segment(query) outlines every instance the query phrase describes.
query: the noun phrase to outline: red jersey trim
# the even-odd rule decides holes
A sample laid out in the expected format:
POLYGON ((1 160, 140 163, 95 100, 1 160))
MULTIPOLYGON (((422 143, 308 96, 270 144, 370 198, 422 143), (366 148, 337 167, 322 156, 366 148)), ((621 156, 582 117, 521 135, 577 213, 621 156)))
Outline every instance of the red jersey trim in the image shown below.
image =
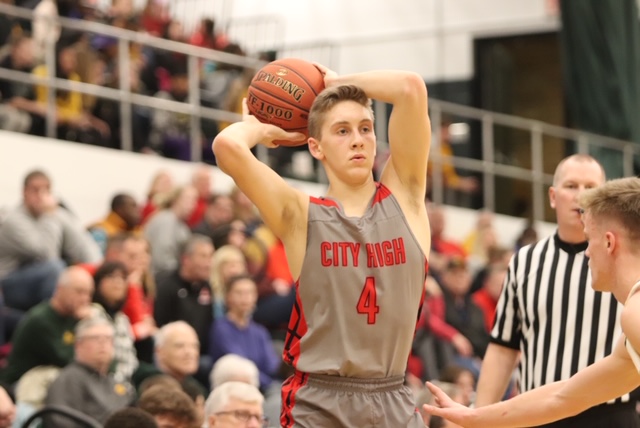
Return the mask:
POLYGON ((298 391, 307 384, 309 374, 296 371, 296 373, 285 381, 282 387, 281 393, 282 403, 282 410, 280 420, 281 427, 289 428, 293 427, 295 423, 293 415, 293 411, 295 404, 295 396, 298 391))
POLYGON ((283 355, 284 362, 293 367, 296 368, 300 355, 300 341, 307 332, 308 328, 305 317, 300 297, 299 286, 299 280, 295 283, 296 291, 296 297, 288 326, 283 355))
POLYGON ((376 185, 377 189, 373 199, 372 206, 383 201, 385 199, 391 195, 391 191, 383 184, 376 181, 376 185))
POLYGON ((330 199, 313 197, 314 196, 310 196, 310 203, 323 206, 334 207, 339 208, 339 205, 334 201, 330 199))

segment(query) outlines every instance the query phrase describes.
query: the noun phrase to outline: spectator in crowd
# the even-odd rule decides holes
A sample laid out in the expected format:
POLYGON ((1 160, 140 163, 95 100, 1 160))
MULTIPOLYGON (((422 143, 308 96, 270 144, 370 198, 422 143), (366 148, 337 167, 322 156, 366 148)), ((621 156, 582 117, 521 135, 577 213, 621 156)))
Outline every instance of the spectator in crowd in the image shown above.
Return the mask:
MULTIPOLYGON (((468 293, 471 283, 471 277, 465 260, 461 258, 451 258, 447 264, 441 278, 445 301, 445 321, 465 336, 472 344, 474 357, 482 359, 489 343, 489 334, 486 330, 482 310, 474 304, 468 293)), ((477 368, 474 363, 466 358, 459 358, 460 363, 467 367, 474 368, 477 375, 477 368)))
MULTIPOLYGON (((56 118, 58 126, 58 137, 66 140, 101 146, 106 146, 111 132, 109 125, 103 121, 84 111, 82 95, 76 91, 56 90, 56 118)), ((66 40, 59 43, 56 49, 56 64, 55 77, 77 82, 81 81, 80 77, 77 72, 77 47, 66 40)), ((37 102, 45 109, 47 105, 48 88, 44 85, 37 85, 35 90, 37 102)), ((48 74, 46 65, 40 65, 34 69, 33 73, 36 77, 45 78, 48 74)))
POLYGON ((468 259, 472 266, 484 266, 489 262, 490 250, 497 246, 498 235, 494 225, 494 213, 487 210, 482 210, 478 213, 476 227, 467 235, 462 244, 463 248, 468 255, 468 259))
POLYGON ((161 0, 147 0, 141 15, 140 19, 143 30, 152 35, 158 37, 165 33, 165 30, 170 20, 169 15, 169 3, 161 0))
POLYGON ((111 416, 105 421, 104 428, 159 428, 153 416, 144 410, 134 407, 126 407, 128 408, 121 409, 111 414, 111 416))
POLYGON ((114 341, 113 345, 114 351, 114 379, 120 382, 129 382, 132 375, 138 366, 133 334, 130 322, 126 315, 121 311, 127 298, 128 290, 126 278, 126 267, 120 262, 107 262, 98 268, 94 276, 95 287, 93 311, 93 316, 103 318, 110 323, 114 331, 114 341))
MULTIPOLYGON (((35 96, 32 85, 28 83, 5 80, 0 80, 0 123, 0 129, 11 131, 44 135, 44 122, 45 110, 35 100, 35 96)), ((10 54, 0 61, 0 67, 14 71, 31 72, 35 64, 33 40, 25 36, 19 36, 12 40, 10 54)))
POLYGON ((12 339, 12 348, 8 358, 7 366, 0 373, 0 380, 8 384, 13 384, 25 373, 36 366, 49 365, 59 367, 63 367, 73 360, 74 329, 79 320, 88 316, 91 312, 91 299, 94 289, 93 279, 85 269, 78 267, 70 267, 61 274, 53 296, 49 301, 43 302, 28 312, 20 323, 12 339))
MULTIPOLYGON (((433 139, 434 143, 434 149, 438 150, 441 159, 440 164, 442 179, 446 188, 467 194, 476 192, 479 188, 479 183, 476 177, 468 176, 461 176, 451 161, 454 153, 451 143, 451 134, 450 129, 452 122, 450 118, 444 118, 441 123, 440 130, 440 138, 437 144, 435 138, 433 139)), ((430 175, 436 170, 430 160, 427 170, 430 175)), ((427 182, 433 184, 433 179, 430 176, 427 182)), ((432 190, 429 187, 428 194, 432 190)))
POLYGON ((197 194, 194 188, 190 186, 185 186, 172 191, 160 205, 160 209, 147 223, 144 228, 144 234, 151 246, 152 266, 154 273, 173 271, 178 268, 182 248, 190 238, 191 232, 186 222, 196 203, 197 194))
POLYGON ((266 426, 269 422, 264 416, 262 408, 264 399, 259 390, 253 386, 242 382, 227 382, 213 390, 208 399, 206 405, 206 415, 208 422, 210 428, 230 428, 235 427, 260 428, 266 426))
POLYGON ((209 352, 214 362, 226 354, 236 354, 250 359, 260 369, 260 389, 265 392, 272 383, 272 378, 276 373, 280 365, 280 359, 271 343, 271 339, 266 328, 252 320, 252 316, 257 300, 257 286, 251 277, 247 275, 241 275, 230 278, 225 285, 225 300, 227 308, 226 317, 216 320, 211 329, 211 336, 209 344, 209 352))
POLYGON ((443 292, 440 286, 432 276, 428 276, 425 282, 425 299, 420 318, 418 322, 416 336, 414 342, 414 355, 420 359, 422 373, 411 373, 424 380, 439 378, 440 371, 450 363, 456 354, 464 358, 471 358, 474 352, 472 344, 466 336, 445 321, 446 306, 443 292))
MULTIPOLYGON (((188 114, 172 112, 164 110, 156 109, 152 112, 150 143, 152 149, 166 157, 187 161, 191 160, 191 120, 188 114)), ((166 90, 161 90, 154 95, 155 98, 172 101, 182 102, 186 102, 189 94, 189 81, 186 67, 179 64, 171 65, 170 72, 170 87, 166 90)))
POLYGON ((153 178, 148 192, 146 202, 142 209, 141 222, 145 223, 148 218, 156 211, 158 204, 158 199, 164 195, 168 195, 175 188, 172 176, 167 170, 159 170, 153 178))
POLYGON ((127 232, 137 232, 140 221, 140 208, 136 200, 131 195, 122 193, 114 196, 111 202, 111 210, 105 219, 92 225, 88 228, 95 241, 99 244, 103 252, 106 250, 107 239, 117 234, 127 232))
POLYGON ((255 363, 248 359, 239 355, 233 354, 226 354, 218 359, 214 364, 210 376, 210 381, 211 391, 224 383, 232 381, 247 383, 257 388, 260 387, 259 370, 255 363))
POLYGON ((228 43, 225 36, 221 34, 220 35, 216 34, 215 20, 211 18, 203 18, 200 23, 197 29, 190 38, 190 44, 197 46, 215 50, 222 50, 226 45, 228 43))
POLYGON ((0 286, 7 306, 24 311, 51 297, 59 275, 64 267, 65 262, 72 264, 86 262, 97 262, 101 257, 99 248, 66 209, 62 208, 51 194, 51 181, 45 173, 38 169, 29 173, 24 180, 23 193, 23 203, 7 216, 0 227, 0 286))
POLYGON ((205 165, 201 165, 197 167, 192 176, 191 184, 196 189, 198 196, 196 204, 187 222, 188 225, 193 228, 203 220, 208 202, 212 196, 212 182, 211 167, 205 165))
POLYGON ((504 281, 507 275, 508 267, 508 263, 504 264, 500 263, 495 263, 488 266, 482 289, 472 294, 472 301, 483 311, 485 326, 488 333, 492 331, 497 304, 500 297, 504 281))
POLYGON ((182 321, 176 321, 161 327, 155 337, 155 366, 143 363, 135 373, 133 379, 134 385, 140 390, 145 380, 158 375, 169 375, 183 385, 187 383, 194 385, 205 391, 204 387, 192 376, 198 371, 200 344, 195 330, 188 324, 182 321))
POLYGON ((154 316, 159 327, 171 322, 181 320, 186 322, 194 328, 197 333, 200 343, 202 356, 207 354, 210 328, 213 318, 213 298, 209 281, 213 252, 213 246, 209 238, 201 235, 193 235, 184 247, 179 268, 172 272, 159 278, 157 295, 155 303, 154 316))
POLYGON ((450 258, 455 257, 461 258, 466 258, 466 254, 463 248, 459 243, 445 237, 446 222, 446 218, 444 210, 441 206, 431 202, 427 202, 427 210, 432 237, 431 242, 431 251, 429 259, 430 274, 434 276, 439 280, 438 276, 446 267, 450 258))
POLYGON ((218 227, 214 230, 212 236, 214 248, 220 248, 224 246, 230 245, 242 250, 244 250, 247 239, 247 233, 246 226, 242 220, 236 219, 231 222, 218 227))
POLYGON ((216 249, 213 255, 210 281, 214 299, 213 305, 214 311, 214 319, 223 318, 226 311, 224 302, 225 290, 225 283, 230 279, 235 276, 248 273, 248 268, 246 259, 241 250, 231 245, 227 245, 216 249))
POLYGON ((151 271, 151 250, 148 242, 143 236, 125 235, 121 251, 117 260, 123 263, 126 268, 128 287, 127 299, 122 310, 129 319, 133 332, 139 360, 151 362, 153 350, 153 343, 152 336, 157 332, 157 326, 153 314, 153 310, 156 293, 156 286, 155 279, 151 271))
POLYGON ((262 222, 259 212, 251 200, 236 186, 234 186, 230 194, 232 200, 234 209, 234 218, 242 221, 246 226, 248 235, 253 233, 253 232, 262 222))
POLYGON ((457 399, 459 403, 465 406, 473 405, 475 385, 475 379, 473 373, 469 370, 461 366, 451 364, 443 369, 440 374, 440 381, 455 384, 459 389, 460 395, 457 399))
POLYGON ((203 219, 193 228, 193 232, 201 234, 210 237, 213 241, 216 237, 216 231, 222 226, 230 223, 233 219, 233 201, 228 195, 222 194, 215 194, 210 196, 206 202, 206 208, 203 214, 203 219))
MULTIPOLYGON (((109 368, 114 356, 114 330, 110 322, 100 317, 90 317, 83 320, 76 326, 75 355, 74 361, 64 368, 50 387, 46 401, 46 405, 55 405, 68 407, 79 411, 97 420, 101 423, 105 422, 112 413, 125 407, 132 403, 135 397, 135 391, 130 384, 117 381, 109 372, 109 368)), ((78 425, 68 420, 59 421, 57 416, 46 417, 46 427, 57 428, 69 428, 82 425, 78 425)))
POLYGON ((137 402, 137 406, 153 416, 159 428, 194 428, 202 425, 202 421, 198 421, 195 405, 190 397, 183 391, 176 389, 167 389, 160 386, 153 386, 144 392, 137 402))

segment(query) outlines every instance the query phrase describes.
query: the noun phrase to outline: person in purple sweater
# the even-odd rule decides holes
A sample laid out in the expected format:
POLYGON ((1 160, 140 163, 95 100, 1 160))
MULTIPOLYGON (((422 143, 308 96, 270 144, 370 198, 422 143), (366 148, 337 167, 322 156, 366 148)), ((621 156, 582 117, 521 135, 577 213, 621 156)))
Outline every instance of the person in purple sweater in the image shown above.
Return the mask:
POLYGON ((225 301, 227 309, 226 316, 215 321, 210 331, 209 353, 214 363, 223 356, 229 354, 234 354, 242 356, 254 362, 260 371, 260 387, 264 392, 272 382, 272 377, 278 370, 281 362, 271 342, 270 336, 266 328, 252 320, 252 314, 255 308, 257 300, 257 287, 253 279, 247 275, 238 275, 229 279, 225 285, 225 301))

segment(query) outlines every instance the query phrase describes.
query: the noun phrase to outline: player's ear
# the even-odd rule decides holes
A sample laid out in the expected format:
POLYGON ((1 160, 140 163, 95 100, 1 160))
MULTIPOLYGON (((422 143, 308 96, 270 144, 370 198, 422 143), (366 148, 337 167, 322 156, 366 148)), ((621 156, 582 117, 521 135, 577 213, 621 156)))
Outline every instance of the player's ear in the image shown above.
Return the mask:
POLYGON ((311 154, 315 159, 322 160, 324 157, 320 144, 319 140, 316 139, 312 137, 311 136, 308 140, 308 144, 309 150, 311 154))

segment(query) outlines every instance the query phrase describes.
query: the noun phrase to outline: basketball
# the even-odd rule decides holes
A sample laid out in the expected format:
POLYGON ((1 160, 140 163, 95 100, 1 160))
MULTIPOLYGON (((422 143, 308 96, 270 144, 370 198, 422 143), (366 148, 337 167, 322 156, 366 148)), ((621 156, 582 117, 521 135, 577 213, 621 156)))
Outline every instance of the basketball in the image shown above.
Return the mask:
MULTIPOLYGON (((256 73, 251 82, 247 97, 247 105, 249 112, 262 122, 272 124, 290 132, 300 132, 308 136, 307 125, 310 108, 317 95, 324 89, 324 79, 322 74, 312 63, 296 58, 288 58, 274 61, 266 65, 256 73)), ((285 141, 277 141, 281 145, 294 146, 306 144, 306 140, 293 142, 285 141)))

